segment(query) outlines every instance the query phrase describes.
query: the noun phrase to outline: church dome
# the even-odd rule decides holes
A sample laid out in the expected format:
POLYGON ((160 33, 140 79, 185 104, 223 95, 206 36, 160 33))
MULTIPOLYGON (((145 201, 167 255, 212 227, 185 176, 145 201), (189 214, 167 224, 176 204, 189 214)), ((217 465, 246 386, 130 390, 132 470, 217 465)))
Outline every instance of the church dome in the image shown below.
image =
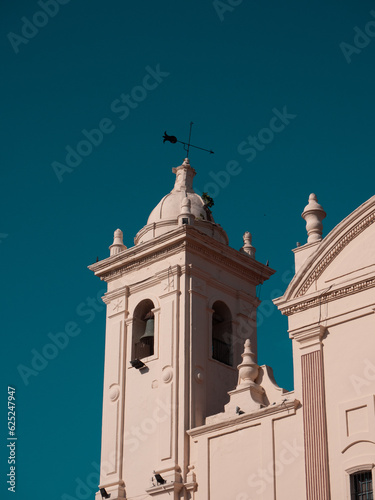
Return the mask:
POLYGON ((177 218, 181 211, 181 205, 185 198, 189 199, 191 203, 190 208, 192 214, 198 219, 206 220, 214 222, 212 215, 207 209, 203 200, 202 197, 193 191, 189 191, 184 189, 180 189, 176 190, 175 187, 170 193, 163 197, 156 207, 152 211, 148 219, 147 224, 149 224, 165 220, 177 219, 177 218))
POLYGON ((228 244, 228 239, 226 233, 220 226, 216 224, 210 211, 201 196, 194 192, 193 185, 193 179, 196 174, 195 169, 191 167, 187 157, 181 165, 171 170, 176 174, 176 178, 174 187, 171 192, 162 198, 162 199, 152 211, 144 228, 140 230, 135 239, 135 244, 142 243, 162 234, 166 233, 178 227, 178 221, 183 209, 187 204, 187 200, 189 200, 189 214, 194 221, 194 225, 198 229, 207 234, 224 243, 228 244))

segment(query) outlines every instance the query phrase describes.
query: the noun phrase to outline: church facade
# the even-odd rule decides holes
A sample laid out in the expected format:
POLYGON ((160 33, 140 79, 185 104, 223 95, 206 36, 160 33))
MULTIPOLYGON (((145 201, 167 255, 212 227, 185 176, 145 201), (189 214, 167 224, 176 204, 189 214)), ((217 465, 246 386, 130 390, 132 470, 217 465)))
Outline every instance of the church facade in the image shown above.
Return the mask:
POLYGON ((372 499, 375 470, 375 223, 375 196, 359 207, 322 239, 322 221, 326 214, 312 194, 302 215, 306 222, 308 241, 295 249, 295 275, 283 296, 274 301, 279 310, 289 318, 289 334, 293 344, 294 390, 289 393, 276 385, 271 367, 257 365, 256 311, 259 304, 255 289, 275 272, 256 260, 250 233, 244 233, 244 244, 240 251, 230 248, 225 231, 214 220, 207 201, 193 191, 195 171, 186 158, 173 172, 176 176, 174 187, 152 211, 145 227, 137 233, 134 247, 125 248, 121 230, 116 230, 109 257, 88 267, 109 286, 103 299, 107 306, 100 485, 95 499, 226 500, 281 499, 315 500, 372 499))

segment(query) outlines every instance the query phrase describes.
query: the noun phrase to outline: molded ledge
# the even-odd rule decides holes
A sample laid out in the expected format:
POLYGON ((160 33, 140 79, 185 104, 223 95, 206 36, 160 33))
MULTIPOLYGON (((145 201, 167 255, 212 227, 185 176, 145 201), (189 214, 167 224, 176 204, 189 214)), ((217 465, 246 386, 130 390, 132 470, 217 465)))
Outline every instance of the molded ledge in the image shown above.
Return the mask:
POLYGON ((251 421, 257 420, 265 417, 276 416, 281 419, 280 414, 287 416, 294 415, 300 404, 299 400, 295 399, 290 401, 282 401, 278 403, 274 403, 266 407, 264 407, 250 413, 246 413, 242 415, 234 414, 236 415, 228 415, 223 412, 206 418, 207 423, 203 425, 187 431, 187 434, 193 438, 205 434, 212 432, 221 431, 224 429, 231 429, 235 426, 245 424, 251 421))
POLYGON ((162 485, 154 486, 145 490, 147 494, 151 496, 152 497, 158 496, 167 492, 169 496, 171 492, 178 493, 180 492, 183 487, 183 483, 171 482, 172 483, 167 483, 162 485))
POLYGON ((309 326, 294 330, 289 330, 289 337, 297 341, 301 344, 301 348, 310 347, 316 344, 320 344, 323 337, 325 333, 326 329, 325 327, 319 324, 315 324, 309 326))
MULTIPOLYGON (((99 488, 105 488, 107 492, 110 496, 110 500, 119 500, 126 499, 126 495, 123 481, 121 481, 120 484, 118 483, 110 485, 106 484, 99 485, 99 488)), ((99 490, 95 495, 95 500, 102 500, 102 496, 99 490)))

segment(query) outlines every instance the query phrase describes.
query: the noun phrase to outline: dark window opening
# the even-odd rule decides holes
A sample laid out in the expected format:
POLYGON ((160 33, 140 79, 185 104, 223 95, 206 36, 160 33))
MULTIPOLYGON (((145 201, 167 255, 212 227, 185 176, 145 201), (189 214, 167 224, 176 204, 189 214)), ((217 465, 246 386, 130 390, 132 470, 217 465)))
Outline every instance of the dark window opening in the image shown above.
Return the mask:
POLYGON ((225 364, 231 366, 233 361, 232 337, 232 320, 230 311, 226 304, 220 301, 216 301, 213 306, 212 323, 212 358, 225 364))
POLYGON ((371 469, 367 471, 363 471, 350 475, 350 482, 351 500, 358 500, 356 499, 365 500, 373 500, 373 493, 372 474, 371 469))
POLYGON ((150 356, 154 354, 154 314, 151 309, 154 309, 154 303, 148 299, 139 303, 134 312, 133 327, 132 359, 141 359, 150 356))

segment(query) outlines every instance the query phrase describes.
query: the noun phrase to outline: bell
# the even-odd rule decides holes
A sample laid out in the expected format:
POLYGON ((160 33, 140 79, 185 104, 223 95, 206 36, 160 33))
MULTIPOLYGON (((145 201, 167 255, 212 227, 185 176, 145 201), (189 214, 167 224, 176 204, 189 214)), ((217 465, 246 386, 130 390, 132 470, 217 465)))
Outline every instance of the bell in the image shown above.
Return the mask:
POLYGON ((140 342, 147 343, 147 341, 153 339, 154 337, 154 319, 153 317, 147 319, 146 322, 145 332, 144 333, 140 339, 140 342))

